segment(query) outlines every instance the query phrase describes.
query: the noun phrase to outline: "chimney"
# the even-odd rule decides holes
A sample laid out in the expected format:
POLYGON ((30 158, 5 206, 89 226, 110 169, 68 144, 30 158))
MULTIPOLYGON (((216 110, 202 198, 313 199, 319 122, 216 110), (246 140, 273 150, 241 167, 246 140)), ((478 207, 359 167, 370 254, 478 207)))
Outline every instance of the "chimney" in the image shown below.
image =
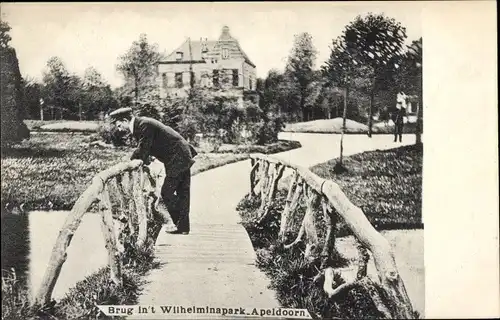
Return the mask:
POLYGON ((221 32, 220 40, 226 40, 231 38, 230 34, 229 33, 229 27, 225 26, 222 29, 222 34, 221 32))
POLYGON ((208 47, 206 39, 200 38, 201 53, 202 59, 207 59, 208 47))
POLYGON ((208 52, 208 49, 207 38, 203 39, 204 38, 200 38, 201 45, 201 49, 202 53, 207 52, 208 52))

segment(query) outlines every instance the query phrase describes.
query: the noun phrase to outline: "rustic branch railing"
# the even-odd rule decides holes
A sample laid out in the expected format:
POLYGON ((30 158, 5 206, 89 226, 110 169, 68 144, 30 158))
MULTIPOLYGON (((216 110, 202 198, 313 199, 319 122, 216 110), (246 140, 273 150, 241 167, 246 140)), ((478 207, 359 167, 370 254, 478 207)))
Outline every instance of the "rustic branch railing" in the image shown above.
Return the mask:
POLYGON ((93 205, 97 203, 99 213, 102 218, 102 230, 108 255, 108 262, 111 280, 118 285, 122 283, 122 260, 125 248, 124 244, 125 238, 132 240, 134 247, 140 249, 154 244, 161 228, 163 216, 157 211, 159 197, 158 178, 151 174, 149 168, 144 166, 141 160, 135 160, 125 163, 121 163, 101 172, 94 177, 91 184, 77 200, 67 218, 60 232, 53 249, 48 266, 45 272, 41 285, 33 302, 34 305, 43 305, 50 302, 52 293, 63 265, 66 259, 66 251, 71 242, 73 236, 80 224, 84 215, 91 210, 93 205))
POLYGON ((286 168, 293 170, 285 204, 281 217, 279 237, 285 248, 290 248, 305 239, 306 248, 304 252, 304 258, 309 261, 321 258, 321 272, 316 276, 315 281, 324 280, 323 289, 331 299, 339 293, 356 285, 365 286, 378 310, 387 318, 411 319, 415 317, 412 305, 398 271, 390 244, 370 223, 361 209, 351 202, 335 182, 321 178, 306 168, 272 157, 254 153, 250 156, 252 167, 250 177, 250 197, 260 196, 261 204, 255 223, 263 224, 270 213, 269 207, 276 193, 278 183, 286 168), (342 274, 331 265, 332 257, 336 254, 334 230, 340 216, 360 244, 359 264, 356 277, 338 285, 334 279, 342 278, 342 274), (290 222, 302 199, 305 200, 306 211, 299 230, 296 239, 289 244, 285 244, 287 233, 291 230, 290 222), (324 243, 320 243, 317 230, 321 221, 315 221, 315 214, 317 210, 322 210, 326 232, 324 243), (379 279, 372 279, 367 277, 367 265, 370 257, 368 251, 372 255, 379 279), (376 282, 383 288, 391 302, 388 306, 384 304, 378 291, 374 290, 372 281, 376 282))

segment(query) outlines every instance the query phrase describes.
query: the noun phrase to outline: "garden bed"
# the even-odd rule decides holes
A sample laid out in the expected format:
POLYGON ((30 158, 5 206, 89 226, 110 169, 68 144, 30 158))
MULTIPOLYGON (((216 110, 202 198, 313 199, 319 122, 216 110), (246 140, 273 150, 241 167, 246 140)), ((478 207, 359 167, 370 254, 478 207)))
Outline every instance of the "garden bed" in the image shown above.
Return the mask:
POLYGON ((40 120, 24 120, 25 123, 30 131, 35 131, 58 132, 86 132, 90 133, 97 132, 102 121, 79 121, 57 120, 42 121, 40 120))
MULTIPOLYGON (((352 202, 363 210, 368 219, 377 230, 423 228, 421 216, 422 166, 422 146, 413 145, 387 150, 366 152, 344 158, 344 165, 348 171, 338 175, 333 171, 337 158, 312 167, 311 171, 322 177, 336 182, 352 202)), ((380 318, 379 314, 368 294, 362 287, 355 287, 334 301, 329 300, 320 285, 314 283, 313 279, 320 267, 319 262, 308 263, 304 261, 302 253, 306 245, 302 242, 290 249, 285 249, 278 239, 279 224, 288 191, 281 187, 272 203, 270 217, 263 227, 251 222, 260 206, 260 200, 256 197, 249 199, 247 195, 238 205, 238 210, 257 254, 257 265, 271 278, 271 287, 276 291, 278 300, 284 308, 306 308, 313 314, 321 318, 380 318)), ((292 220, 293 231, 289 239, 294 239, 297 235, 301 220, 305 211, 303 207, 299 207, 292 220)), ((341 220, 335 233, 337 237, 347 236, 351 234, 341 220)), ((341 254, 332 263, 334 267, 345 267, 347 262, 341 254)), ((320 239, 324 237, 325 230, 320 227, 318 235, 320 239)), ((322 219, 321 212, 316 212, 316 219, 322 219)), ((283 181, 290 181, 289 177, 283 181)))
MULTIPOLYGON (((306 133, 342 134, 343 118, 336 118, 334 119, 326 119, 303 122, 295 123, 288 123, 283 131, 287 132, 306 133)), ((368 126, 364 124, 348 119, 346 121, 346 134, 368 134, 368 126)), ((383 122, 374 122, 372 129, 372 134, 393 134, 394 130, 394 126, 383 122)), ((414 134, 416 131, 416 123, 406 123, 403 128, 403 133, 408 134, 414 134)))
MULTIPOLYGON (((98 173, 120 162, 128 161, 133 149, 129 147, 109 148, 103 148, 90 146, 91 142, 97 139, 95 134, 76 134, 71 133, 49 134, 40 133, 11 148, 2 149, 1 168, 2 188, 1 195, 2 215, 22 206, 22 210, 70 210, 75 202, 81 194, 89 185, 93 177, 98 173)), ((196 157, 196 161, 192 168, 192 174, 194 174, 248 158, 248 153, 201 153, 196 157)), ((292 149, 301 145, 286 141, 268 146, 259 146, 259 150, 265 153, 272 153, 292 149)))
POLYGON ((300 142, 291 140, 280 140, 277 142, 266 145, 238 145, 224 144, 214 153, 224 153, 247 154, 255 153, 272 154, 287 151, 301 147, 300 142))

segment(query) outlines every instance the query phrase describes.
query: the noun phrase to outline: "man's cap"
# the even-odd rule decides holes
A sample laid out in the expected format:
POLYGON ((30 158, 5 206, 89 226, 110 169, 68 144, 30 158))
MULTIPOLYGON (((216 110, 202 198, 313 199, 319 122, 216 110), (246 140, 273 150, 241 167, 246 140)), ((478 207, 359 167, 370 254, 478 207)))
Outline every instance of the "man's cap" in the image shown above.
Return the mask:
POLYGON ((126 118, 132 114, 132 108, 128 107, 123 107, 125 108, 120 108, 110 113, 109 116, 112 122, 120 119, 126 118))

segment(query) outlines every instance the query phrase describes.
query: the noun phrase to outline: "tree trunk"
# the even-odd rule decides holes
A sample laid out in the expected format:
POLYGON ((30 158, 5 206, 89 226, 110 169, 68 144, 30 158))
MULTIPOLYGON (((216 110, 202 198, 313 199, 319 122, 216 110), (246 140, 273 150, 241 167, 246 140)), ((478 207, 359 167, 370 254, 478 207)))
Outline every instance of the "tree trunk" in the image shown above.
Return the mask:
POLYGON ((134 87, 135 95, 135 100, 134 104, 136 107, 138 103, 139 91, 139 86, 137 77, 134 78, 134 83, 135 89, 134 87))
POLYGON ((368 137, 372 138, 372 131, 373 117, 373 113, 374 95, 374 89, 372 89, 370 93, 370 99, 369 110, 368 129, 368 137))
POLYGON ((340 147, 340 155, 339 164, 342 165, 343 161, 343 140, 345 132, 346 126, 347 105, 348 93, 348 88, 346 87, 344 91, 344 97, 343 118, 343 122, 341 134, 340 147))
POLYGON ((300 110, 302 114, 301 116, 302 122, 306 121, 305 118, 305 108, 304 110, 305 99, 303 94, 301 94, 300 101, 300 110))
POLYGON ((40 103, 40 119, 41 121, 45 120, 43 118, 43 103, 40 103))
POLYGON ((417 109, 416 112, 417 116, 416 123, 416 144, 421 144, 422 142, 421 138, 422 126, 421 116, 422 112, 422 98, 420 94, 419 99, 419 101, 417 105, 417 109))

